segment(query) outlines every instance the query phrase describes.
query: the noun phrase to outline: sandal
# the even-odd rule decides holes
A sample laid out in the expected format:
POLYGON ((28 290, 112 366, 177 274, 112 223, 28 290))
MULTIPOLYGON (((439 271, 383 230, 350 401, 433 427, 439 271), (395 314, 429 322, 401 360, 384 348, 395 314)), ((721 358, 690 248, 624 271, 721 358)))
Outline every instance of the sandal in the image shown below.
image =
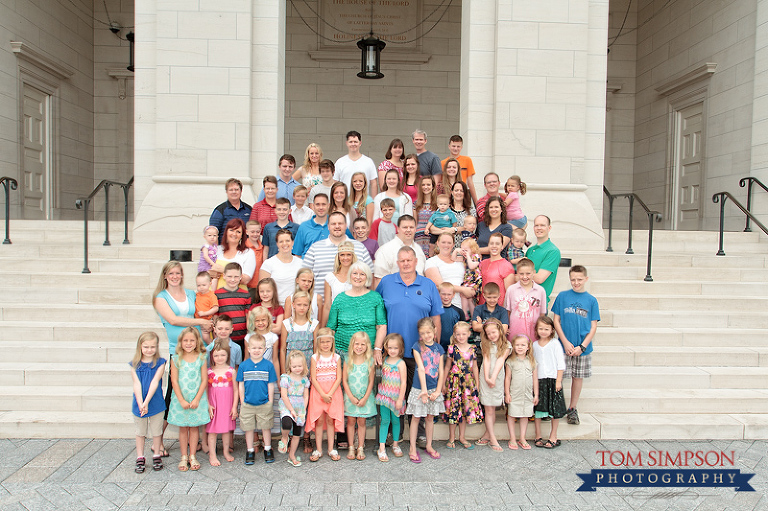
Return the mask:
POLYGON ((399 445, 393 445, 392 448, 393 453, 395 457, 401 457, 403 456, 403 452, 399 445))
POLYGON ((471 443, 466 441, 461 441, 460 439, 459 443, 466 449, 468 450, 472 450, 476 447, 471 443))
POLYGON ((309 436, 304 436, 302 440, 303 444, 303 450, 305 454, 309 454, 313 452, 312 446, 311 444, 311 440, 309 436))
POLYGON ((491 449, 496 452, 503 452, 503 450, 501 446, 497 443, 495 444, 490 444, 491 449))
POLYGON ((188 457, 187 455, 183 455, 180 460, 178 466, 178 470, 184 472, 188 471, 188 457))
POLYGON ((143 473, 145 470, 145 459, 144 457, 140 457, 136 459, 135 472, 136 473, 143 473))
POLYGON ((446 443, 446 448, 452 450, 456 448, 455 443, 456 442, 450 441, 446 443))
POLYGON ((388 462, 389 460, 385 450, 383 451, 377 451, 377 454, 379 461, 384 462, 388 462))
POLYGON ((320 459, 322 458, 322 453, 319 451, 316 450, 312 452, 309 458, 310 461, 312 462, 316 462, 320 459))
POLYGON ((553 443, 550 439, 549 443, 553 446, 550 448, 555 448, 560 446, 561 445, 561 441, 562 440, 558 439, 554 442, 553 443))
POLYGON ((545 447, 545 441, 541 438, 536 438, 534 441, 534 445, 537 447, 545 447))
POLYGON ((302 464, 300 460, 298 458, 294 460, 291 460, 290 458, 286 461, 290 464, 295 467, 300 467, 302 464))
POLYGON ((334 449, 330 451, 329 450, 328 454, 330 458, 334 461, 339 461, 341 458, 337 450, 334 449))
POLYGON ((156 471, 163 470, 164 466, 161 456, 154 456, 153 459, 153 470, 156 471))
POLYGON ((481 438, 477 440, 476 439, 475 444, 481 446, 485 446, 489 444, 490 442, 490 440, 486 438, 481 438))
POLYGON ((414 454, 409 454, 409 457, 411 462, 416 464, 421 463, 421 459, 419 453, 417 452, 414 454))
POLYGON ((348 460, 355 460, 355 451, 354 447, 350 447, 348 452, 347 456, 346 456, 348 460))
POLYGON ((524 450, 530 450, 531 448, 530 444, 521 440, 518 440, 517 442, 520 447, 524 450))
POLYGON ((282 438, 278 443, 278 449, 277 449, 279 453, 283 454, 287 453, 287 445, 283 442, 282 438))
POLYGON ((510 440, 508 443, 508 448, 511 450, 518 450, 518 448, 519 448, 517 443, 510 440))
POLYGON ((362 461, 365 460, 366 457, 364 453, 364 448, 365 447, 361 446, 359 448, 358 446, 356 458, 358 461, 362 461))
POLYGON ((163 446, 161 457, 165 458, 169 457, 169 454, 167 450, 163 446))
POLYGON ((201 468, 201 464, 197 460, 195 455, 190 455, 189 458, 190 471, 196 471, 200 469, 201 468))
POLYGON ((437 453, 439 452, 432 450, 434 451, 425 450, 428 455, 433 459, 440 459, 441 457, 440 453, 437 453))

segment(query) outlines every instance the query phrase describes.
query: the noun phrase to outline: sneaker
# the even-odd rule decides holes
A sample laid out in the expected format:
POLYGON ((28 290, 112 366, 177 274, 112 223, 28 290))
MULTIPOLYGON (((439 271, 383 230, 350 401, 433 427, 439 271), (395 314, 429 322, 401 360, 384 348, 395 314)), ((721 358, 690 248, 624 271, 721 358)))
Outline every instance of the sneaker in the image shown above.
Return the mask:
POLYGON ((264 452, 264 458, 266 463, 273 463, 275 460, 274 454, 272 450, 273 449, 265 449, 264 452))
POLYGON ((575 425, 579 425, 580 421, 577 410, 574 408, 569 408, 566 413, 567 417, 567 423, 570 424, 575 425))
POLYGON ((253 451, 247 451, 246 454, 245 461, 245 465, 253 465, 255 461, 255 452, 253 451))
POLYGON ((417 440, 417 446, 421 449, 426 449, 427 444, 426 437, 418 437, 417 440))

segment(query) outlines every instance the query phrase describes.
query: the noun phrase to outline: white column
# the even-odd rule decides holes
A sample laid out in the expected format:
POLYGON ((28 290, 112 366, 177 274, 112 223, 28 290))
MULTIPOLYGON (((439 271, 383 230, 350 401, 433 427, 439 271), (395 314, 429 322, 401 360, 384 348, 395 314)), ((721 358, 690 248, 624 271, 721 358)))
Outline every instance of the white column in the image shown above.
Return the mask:
MULTIPOLYGON (((754 63, 755 67, 754 74, 752 128, 751 169, 750 174, 759 179, 764 183, 768 183, 768 0, 757 0, 757 7, 754 63)), ((764 212, 768 209, 763 208, 756 210, 764 212)), ((755 205, 765 201, 756 200, 755 205)))
POLYGON ((608 0, 554 0, 543 2, 520 0, 475 0, 463 3, 462 38, 462 81, 461 128, 469 137, 467 152, 475 161, 479 175, 494 169, 504 179, 516 173, 529 185, 529 192, 522 200, 523 210, 531 221, 536 214, 548 214, 556 225, 552 235, 561 248, 602 249, 601 221, 605 122, 605 97, 608 0))
POLYGON ((136 206, 135 239, 140 242, 154 240, 168 232, 197 232, 204 226, 214 207, 225 200, 224 183, 228 178, 235 177, 244 182, 243 200, 251 205, 261 185, 259 177, 274 173, 283 143, 283 119, 285 4, 279 0, 202 0, 186 2, 167 0, 136 0, 136 206))

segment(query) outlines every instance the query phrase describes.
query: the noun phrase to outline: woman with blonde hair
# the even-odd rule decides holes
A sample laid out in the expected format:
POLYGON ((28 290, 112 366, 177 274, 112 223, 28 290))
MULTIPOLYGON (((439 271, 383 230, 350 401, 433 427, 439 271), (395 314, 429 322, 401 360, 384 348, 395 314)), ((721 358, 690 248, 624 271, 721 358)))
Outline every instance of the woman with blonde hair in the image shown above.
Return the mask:
POLYGON ((319 145, 313 142, 308 145, 305 151, 305 155, 303 165, 298 168, 294 173, 292 177, 306 187, 308 194, 312 187, 323 182, 319 170, 319 163, 323 157, 323 152, 319 145))

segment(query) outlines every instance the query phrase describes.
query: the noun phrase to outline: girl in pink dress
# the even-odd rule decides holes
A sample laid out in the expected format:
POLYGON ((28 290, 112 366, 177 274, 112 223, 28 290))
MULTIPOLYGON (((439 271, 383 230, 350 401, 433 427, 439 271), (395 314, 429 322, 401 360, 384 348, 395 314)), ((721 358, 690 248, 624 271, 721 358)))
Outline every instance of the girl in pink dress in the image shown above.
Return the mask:
POLYGON ((342 367, 340 357, 335 351, 335 342, 333 332, 330 328, 322 328, 317 331, 317 352, 312 355, 310 369, 311 382, 312 386, 307 421, 307 431, 316 430, 316 448, 310 457, 310 461, 315 462, 322 458, 323 447, 323 430, 327 428, 328 450, 329 457, 334 461, 338 461, 341 457, 333 447, 334 441, 334 431, 339 432, 344 431, 344 405, 341 387, 342 381, 342 367))
POLYGON ((235 461, 230 452, 231 438, 236 426, 235 421, 238 414, 237 410, 238 398, 238 386, 233 383, 237 372, 230 365, 230 350, 228 345, 216 342, 211 350, 208 372, 208 391, 210 422, 206 426, 205 431, 208 435, 209 462, 212 467, 222 465, 216 456, 217 435, 222 433, 223 455, 227 462, 235 461))

